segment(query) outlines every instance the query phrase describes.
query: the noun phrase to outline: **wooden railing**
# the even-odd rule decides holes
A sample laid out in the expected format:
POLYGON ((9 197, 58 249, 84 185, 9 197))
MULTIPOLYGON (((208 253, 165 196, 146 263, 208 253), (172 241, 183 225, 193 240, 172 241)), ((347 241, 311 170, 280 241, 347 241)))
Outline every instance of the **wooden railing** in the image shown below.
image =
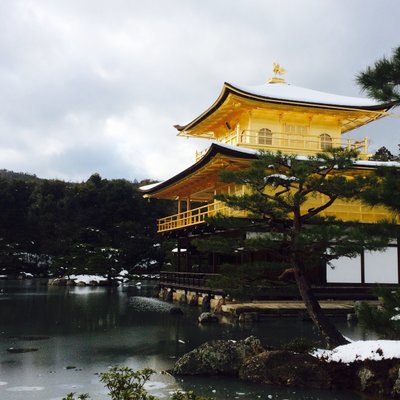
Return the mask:
MULTIPOLYGON (((172 287, 181 288, 202 290, 207 291, 212 289, 209 288, 208 279, 219 276, 219 274, 203 273, 176 272, 165 271, 160 271, 160 285, 168 286, 172 287)), ((217 289, 212 290, 215 292, 220 291, 217 289)))
MULTIPOLYGON (((358 150, 362 159, 368 155, 368 138, 355 139, 347 138, 337 138, 331 137, 329 141, 318 136, 287 133, 279 132, 271 132, 271 137, 261 136, 258 131, 250 130, 244 130, 239 132, 236 131, 216 140, 220 142, 236 146, 243 147, 252 148, 260 150, 269 150, 273 151, 278 149, 284 152, 303 155, 310 155, 327 148, 332 147, 339 147, 358 150)), ((208 149, 196 152, 196 162, 204 156, 208 149)))
POLYGON ((236 211, 226 206, 223 202, 217 201, 203 206, 162 218, 157 221, 157 231, 160 232, 168 231, 198 224, 204 223, 206 218, 214 216, 218 214, 222 214, 226 216, 236 216, 238 217, 245 216, 245 213, 240 211, 236 211))

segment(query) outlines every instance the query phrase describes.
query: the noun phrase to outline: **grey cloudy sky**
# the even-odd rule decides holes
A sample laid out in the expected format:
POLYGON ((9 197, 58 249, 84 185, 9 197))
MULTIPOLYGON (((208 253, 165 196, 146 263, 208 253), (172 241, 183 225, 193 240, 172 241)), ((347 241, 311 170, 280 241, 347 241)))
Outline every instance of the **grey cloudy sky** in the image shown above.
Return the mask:
MULTIPOLYGON (((0 168, 33 173, 41 177, 81 181, 98 171, 105 178, 150 179, 164 179, 193 163, 195 150, 207 147, 207 142, 177 137, 173 125, 189 122, 207 108, 217 97, 224 81, 252 85, 263 84, 271 75, 272 62, 279 62, 287 69, 286 80, 295 85, 350 96, 361 96, 360 90, 355 83, 355 75, 400 44, 400 2, 395 0, 204 0, 0 0, 0 168)), ((370 136, 372 151, 383 145, 396 154, 400 137, 400 118, 389 117, 349 134, 353 137, 370 136)))

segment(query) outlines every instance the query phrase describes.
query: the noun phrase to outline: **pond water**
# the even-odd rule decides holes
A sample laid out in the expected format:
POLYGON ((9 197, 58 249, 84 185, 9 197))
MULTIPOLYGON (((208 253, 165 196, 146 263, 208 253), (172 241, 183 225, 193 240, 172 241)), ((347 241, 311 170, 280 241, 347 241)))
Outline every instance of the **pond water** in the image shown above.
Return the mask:
MULTIPOLYGON (((0 281, 0 400, 52 400, 61 399, 69 392, 88 393, 95 399, 107 399, 106 392, 97 375, 113 365, 125 365, 135 369, 149 367, 159 371, 171 368, 178 357, 204 342, 213 339, 241 339, 253 335, 259 337, 264 345, 277 345, 299 336, 317 338, 311 323, 292 319, 274 319, 250 325, 227 324, 200 326, 195 322, 201 310, 185 307, 183 316, 170 315, 169 310, 172 305, 149 297, 154 282, 145 283, 127 293, 125 288, 48 287, 45 282, 37 280, 23 281, 0 281), (23 348, 36 350, 24 353, 10 353, 9 348, 23 348)), ((156 373, 148 386, 148 391, 162 399, 168 399, 170 392, 178 389, 189 390, 218 399, 301 399, 352 400, 361 399, 357 395, 345 392, 288 389, 250 384, 224 378, 184 378, 175 380, 171 375, 156 373)), ((338 323, 342 332, 352 338, 360 338, 361 334, 356 325, 343 322, 338 323)))

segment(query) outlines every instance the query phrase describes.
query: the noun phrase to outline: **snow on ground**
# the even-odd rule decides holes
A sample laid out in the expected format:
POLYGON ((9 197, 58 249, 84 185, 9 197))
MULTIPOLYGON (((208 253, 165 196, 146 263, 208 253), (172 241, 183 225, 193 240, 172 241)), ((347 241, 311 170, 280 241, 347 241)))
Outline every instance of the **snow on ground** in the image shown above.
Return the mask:
POLYGON ((97 282, 97 283, 101 281, 106 281, 107 279, 107 278, 96 275, 88 275, 84 274, 86 275, 71 275, 70 278, 71 279, 75 281, 75 283, 81 282, 87 284, 88 284, 93 281, 97 282))
POLYGON ((385 359, 400 358, 400 341, 390 340, 371 340, 369 341, 355 341, 345 345, 339 346, 332 350, 317 349, 315 352, 311 353, 314 357, 322 358, 330 362, 330 361, 347 363, 355 362, 353 361, 374 360, 378 361, 385 359))

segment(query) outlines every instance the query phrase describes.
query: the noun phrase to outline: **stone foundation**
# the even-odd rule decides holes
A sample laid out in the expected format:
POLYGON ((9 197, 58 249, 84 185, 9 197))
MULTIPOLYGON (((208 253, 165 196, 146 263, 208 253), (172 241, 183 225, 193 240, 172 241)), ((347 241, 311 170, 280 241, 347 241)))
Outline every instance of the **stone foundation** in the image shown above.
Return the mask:
POLYGON ((172 300, 174 302, 182 304, 187 304, 193 306, 203 307, 204 303, 209 301, 211 311, 217 313, 221 313, 222 305, 226 304, 223 296, 181 289, 174 289, 165 287, 161 287, 158 297, 163 300, 168 301, 172 300))

